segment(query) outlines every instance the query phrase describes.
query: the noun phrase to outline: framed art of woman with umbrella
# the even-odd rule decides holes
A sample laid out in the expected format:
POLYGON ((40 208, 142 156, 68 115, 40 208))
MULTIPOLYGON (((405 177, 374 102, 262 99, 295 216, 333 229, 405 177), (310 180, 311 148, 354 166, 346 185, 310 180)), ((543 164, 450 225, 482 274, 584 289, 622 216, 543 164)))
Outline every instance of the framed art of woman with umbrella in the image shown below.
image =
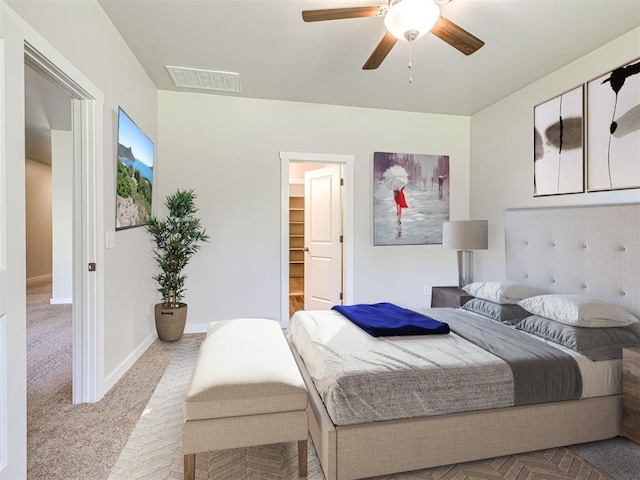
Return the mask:
POLYGON ((416 154, 385 152, 373 152, 373 237, 374 245, 414 245, 437 244, 442 243, 442 224, 449 219, 449 157, 445 155, 416 154))
POLYGON ((402 166, 398 165, 395 165, 388 168, 383 175, 383 182, 392 190, 394 199, 396 206, 397 223, 401 226, 402 212, 402 208, 408 208, 404 194, 404 190, 408 182, 408 174, 402 166))

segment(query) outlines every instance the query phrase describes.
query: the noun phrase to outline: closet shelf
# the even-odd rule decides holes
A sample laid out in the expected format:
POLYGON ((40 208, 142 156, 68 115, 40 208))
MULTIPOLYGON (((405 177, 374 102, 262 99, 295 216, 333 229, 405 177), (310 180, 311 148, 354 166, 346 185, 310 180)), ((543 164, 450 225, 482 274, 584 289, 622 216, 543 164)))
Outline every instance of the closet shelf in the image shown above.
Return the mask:
POLYGON ((298 196, 293 195, 289 197, 289 276, 292 278, 303 278, 304 274, 304 207, 304 196, 298 196))

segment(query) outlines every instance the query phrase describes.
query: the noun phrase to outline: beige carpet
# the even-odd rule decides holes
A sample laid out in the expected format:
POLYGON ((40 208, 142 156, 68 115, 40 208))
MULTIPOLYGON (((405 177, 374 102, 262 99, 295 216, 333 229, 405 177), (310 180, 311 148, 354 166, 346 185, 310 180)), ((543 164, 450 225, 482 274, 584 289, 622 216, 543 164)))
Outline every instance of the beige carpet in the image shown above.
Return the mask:
MULTIPOLYGON (((110 480, 150 479, 183 479, 183 459, 181 446, 182 404, 198 349, 198 342, 185 342, 179 347, 116 463, 111 471, 110 480)), ((565 447, 536 452, 386 476, 378 478, 403 480, 416 479, 432 480, 497 479, 523 480, 556 479, 613 480, 611 476, 598 470, 565 447)), ((241 480, 248 479, 297 479, 297 453, 296 442, 199 454, 196 457, 196 478, 241 480)), ((309 444, 309 479, 314 480, 324 479, 312 442, 309 444)))
MULTIPOLYGON (((113 466, 179 344, 155 342, 113 388, 99 403, 75 405, 71 403, 72 334, 71 327, 71 306, 48 305, 51 294, 50 282, 29 287, 27 294, 27 399, 28 433, 27 472, 29 480, 98 480, 107 478, 113 466)), ((182 343, 194 342, 199 345, 203 336, 193 335, 183 338, 182 343)))

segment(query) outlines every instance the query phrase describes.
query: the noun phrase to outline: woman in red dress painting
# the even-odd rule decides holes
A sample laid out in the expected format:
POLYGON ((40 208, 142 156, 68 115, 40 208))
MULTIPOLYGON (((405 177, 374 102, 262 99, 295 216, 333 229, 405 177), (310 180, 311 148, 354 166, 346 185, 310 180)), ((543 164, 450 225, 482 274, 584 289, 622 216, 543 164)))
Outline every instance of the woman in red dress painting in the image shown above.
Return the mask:
POLYGON ((401 225, 402 208, 408 208, 404 194, 404 185, 401 189, 393 191, 394 199, 396 204, 397 214, 397 220, 399 225, 401 225))

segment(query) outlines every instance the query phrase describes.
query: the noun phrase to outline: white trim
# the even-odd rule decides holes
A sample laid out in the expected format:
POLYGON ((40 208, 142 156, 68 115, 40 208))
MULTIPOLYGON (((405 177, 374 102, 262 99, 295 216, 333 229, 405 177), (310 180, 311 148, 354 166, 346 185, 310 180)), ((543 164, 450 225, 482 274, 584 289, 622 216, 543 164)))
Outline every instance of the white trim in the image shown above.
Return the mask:
POLYGON ((302 162, 332 164, 344 164, 344 185, 345 189, 344 222, 344 241, 343 245, 344 253, 343 262, 344 304, 353 303, 353 271, 354 229, 353 223, 354 213, 354 167, 355 155, 345 154, 330 154, 287 152, 280 152, 281 166, 281 310, 280 323, 283 327, 287 325, 289 314, 289 227, 288 219, 289 211, 289 162, 302 162))
MULTIPOLYGON (((4 39, 0 37, 0 104, 3 108, 0 108, 0 271, 5 270, 7 265, 7 257, 6 214, 6 208, 7 204, 6 191, 6 178, 5 165, 6 161, 5 122, 6 109, 5 94, 5 50, 4 39)), ((2 20, 2 10, 0 7, 0 23, 2 20)))
POLYGON ((7 337, 7 315, 4 314, 0 316, 0 472, 5 469, 8 463, 8 444, 9 440, 8 425, 8 403, 7 399, 8 389, 8 360, 7 337))
POLYGON ((52 305, 54 305, 73 304, 72 298, 51 298, 48 302, 52 305))
POLYGON ((3 10, 22 31, 25 43, 25 61, 56 83, 74 98, 74 113, 80 116, 79 123, 74 124, 74 172, 74 194, 74 244, 80 247, 74 249, 74 285, 73 302, 74 306, 73 365, 73 403, 98 402, 105 392, 104 383, 104 254, 103 183, 101 178, 97 178, 103 171, 103 114, 104 94, 21 17, 3 2, 3 10), (96 272, 87 272, 87 262, 94 262, 99 266, 96 272))
POLYGON ((153 343, 158 338, 156 333, 152 333, 112 372, 105 378, 104 385, 104 391, 107 392, 118 382, 153 343))
MULTIPOLYGON (((8 421, 8 398, 9 384, 8 380, 7 315, 0 313, 0 473, 8 466, 8 444, 9 440, 8 421)), ((6 270, 6 215, 5 160, 6 156, 5 147, 5 108, 0 108, 0 188, 1 192, 0 197, 0 281, 2 281, 1 271, 6 270)), ((0 105, 5 105, 4 74, 4 39, 0 39, 0 105)), ((2 13, 0 9, 0 22, 2 13)), ((0 308, 2 308, 2 302, 0 302, 0 308)))
POLYGON ((184 333, 187 334, 191 334, 206 333, 208 329, 209 323, 196 323, 198 324, 187 323, 185 327, 184 333))

